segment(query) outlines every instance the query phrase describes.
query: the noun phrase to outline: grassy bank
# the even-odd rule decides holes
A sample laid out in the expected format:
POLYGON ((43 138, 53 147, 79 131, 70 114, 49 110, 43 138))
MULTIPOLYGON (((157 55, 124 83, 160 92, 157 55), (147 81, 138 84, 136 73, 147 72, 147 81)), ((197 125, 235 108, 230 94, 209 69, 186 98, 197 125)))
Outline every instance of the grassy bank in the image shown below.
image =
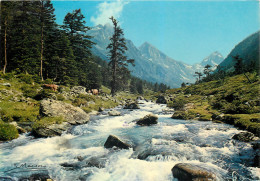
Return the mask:
POLYGON ((201 83, 196 85, 192 85, 177 89, 172 89, 167 91, 170 101, 168 102, 168 106, 177 109, 176 113, 173 116, 173 118, 178 119, 189 119, 206 120, 211 120, 219 122, 223 122, 234 125, 239 128, 244 129, 250 131, 259 136, 260 132, 260 108, 259 87, 260 83, 259 76, 255 73, 247 73, 252 83, 250 83, 244 75, 237 75, 232 77, 228 77, 224 80, 220 80, 208 82, 201 83))
POLYGON ((100 95, 76 94, 71 94, 71 87, 67 86, 60 86, 56 92, 42 87, 43 84, 51 84, 51 80, 46 80, 42 83, 37 76, 23 74, 17 75, 9 73, 4 75, 0 74, 0 141, 6 141, 14 139, 19 136, 18 132, 31 131, 32 129, 36 129, 40 127, 46 127, 53 124, 59 124, 65 121, 62 117, 42 117, 39 113, 41 99, 49 98, 65 102, 77 107, 79 107, 87 113, 100 110, 99 108, 105 109, 112 108, 124 103, 127 100, 134 100, 138 95, 126 93, 123 92, 114 97, 109 96, 111 90, 106 87, 102 86, 103 93, 100 95))

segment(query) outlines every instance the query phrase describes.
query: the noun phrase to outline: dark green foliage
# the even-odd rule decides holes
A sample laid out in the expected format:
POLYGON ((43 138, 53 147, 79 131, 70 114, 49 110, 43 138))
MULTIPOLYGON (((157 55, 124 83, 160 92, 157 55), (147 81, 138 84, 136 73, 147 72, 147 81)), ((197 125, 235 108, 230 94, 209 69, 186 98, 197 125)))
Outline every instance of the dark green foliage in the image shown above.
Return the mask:
POLYGON ((195 76, 194 74, 195 77, 198 76, 198 80, 197 81, 199 82, 201 80, 202 74, 201 72, 195 72, 195 76))
POLYGON ((242 73, 243 72, 243 68, 242 61, 244 59, 240 58, 237 54, 236 56, 233 56, 233 61, 235 62, 234 69, 235 67, 235 72, 233 72, 237 75, 242 73))
POLYGON ((19 78, 20 81, 25 83, 28 84, 33 84, 34 80, 34 76, 30 74, 20 74, 16 77, 19 78))
POLYGON ((16 129, 14 125, 12 125, 5 123, 0 123, 0 140, 2 141, 6 141, 11 140, 17 138, 18 138, 19 134, 18 135, 18 130, 16 129))
POLYGON ((129 62, 133 65, 134 60, 128 60, 126 56, 124 55, 127 50, 125 39, 123 36, 124 35, 123 31, 118 24, 118 21, 112 17, 111 18, 114 28, 114 33, 112 37, 110 39, 110 43, 107 47, 108 50, 109 48, 109 53, 108 55, 110 60, 109 65, 111 68, 112 77, 111 88, 111 93, 113 97, 117 91, 122 87, 124 87, 124 85, 128 79, 130 75, 130 73, 128 69, 127 68, 129 62))
POLYGON ((251 35, 242 41, 237 45, 235 47, 230 53, 227 57, 220 65, 221 68, 227 72, 230 71, 232 72, 234 69, 235 61, 233 61, 233 56, 238 56, 244 60, 242 60, 243 68, 250 69, 252 70, 250 71, 256 70, 258 73, 259 69, 259 48, 260 42, 259 44, 260 37, 260 33, 259 31, 251 35))
POLYGON ((184 105, 188 103, 187 100, 186 100, 182 98, 178 99, 175 99, 175 100, 168 103, 167 104, 168 107, 171 107, 175 109, 176 110, 180 110, 184 108, 184 105))
MULTIPOLYGON (((81 9, 77 9, 70 13, 69 13, 65 16, 64 21, 63 29, 64 29, 67 36, 70 41, 75 59, 75 63, 76 67, 71 67, 70 71, 74 73, 73 77, 78 79, 78 83, 81 85, 88 87, 92 86, 93 82, 93 76, 92 77, 92 80, 88 80, 88 74, 89 71, 87 64, 91 61, 90 57, 91 53, 90 49, 94 43, 90 40, 91 38, 90 36, 86 35, 88 30, 90 29, 89 27, 85 26, 86 21, 85 23, 84 17, 85 18, 81 12, 81 9)), ((93 75, 93 71, 89 75, 93 75)))
POLYGON ((40 88, 36 86, 26 85, 25 83, 25 85, 21 87, 22 93, 23 91, 23 96, 32 98, 36 98, 38 94, 38 89, 40 88))
POLYGON ((35 95, 34 99, 39 100, 41 100, 45 98, 52 98, 53 97, 53 93, 55 93, 53 90, 49 89, 43 89, 36 94, 38 95, 35 95))
POLYGON ((203 73, 207 76, 209 76, 212 71, 211 68, 212 66, 208 64, 204 67, 204 69, 203 73))
MULTIPOLYGON (((79 85, 85 86, 88 89, 99 89, 102 84, 110 88, 112 78, 110 68, 107 62, 98 57, 91 55, 91 48, 93 44, 91 37, 87 35, 89 28, 86 24, 84 15, 79 8, 67 14, 64 19, 64 23, 61 27, 55 23, 54 9, 50 0, 43 1, 39 0, 36 1, 1 1, 1 27, 0 42, 1 46, 0 53, 0 70, 7 72, 0 74, 1 78, 11 79, 17 75, 21 82, 32 85, 36 83, 41 84, 48 84, 52 83, 60 85, 66 85, 70 86, 79 85)), ((132 78, 129 71, 126 67, 126 63, 132 62, 132 60, 126 60, 123 53, 127 50, 122 33, 118 33, 115 37, 121 44, 118 56, 117 65, 117 78, 114 90, 129 90, 129 83, 132 78)), ((29 97, 39 99, 48 96, 44 91, 35 96, 36 91, 28 87, 23 89, 24 94, 29 97)), ((135 86, 139 93, 142 93, 144 88, 152 88, 153 84, 143 81, 142 84, 139 80, 135 86)), ((117 31, 122 32, 119 26, 117 31)))

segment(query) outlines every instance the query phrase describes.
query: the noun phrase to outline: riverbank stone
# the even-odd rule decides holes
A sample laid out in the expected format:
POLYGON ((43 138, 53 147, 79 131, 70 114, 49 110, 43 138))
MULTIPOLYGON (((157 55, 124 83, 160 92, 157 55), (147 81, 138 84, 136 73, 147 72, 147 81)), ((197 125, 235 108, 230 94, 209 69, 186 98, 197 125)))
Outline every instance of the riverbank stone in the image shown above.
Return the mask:
POLYGON ((117 137, 114 135, 109 135, 109 136, 106 141, 104 145, 105 148, 111 148, 116 147, 120 149, 128 149, 132 146, 122 141, 117 137))
POLYGON ((158 122, 158 116, 157 116, 153 114, 149 114, 147 115, 136 122, 136 124, 143 126, 149 126, 155 124, 159 123, 158 122))
POLYGON ((180 181, 216 181, 216 176, 214 173, 207 170, 206 169, 196 165, 188 163, 177 163, 172 169, 172 173, 173 177, 178 179, 180 181))
POLYGON ((82 124, 88 122, 89 118, 89 115, 84 111, 81 108, 73 106, 73 105, 59 101, 49 99, 45 99, 41 101, 40 105, 40 109, 39 111, 41 116, 48 117, 62 117, 68 122, 71 124, 82 124))
POLYGON ((48 137, 60 136, 62 133, 63 132, 71 128, 72 126, 72 125, 66 122, 64 122, 60 124, 56 124, 50 125, 46 127, 42 127, 35 129, 32 130, 31 135, 32 135, 37 138, 48 137))
POLYGON ((253 133, 247 132, 243 132, 236 134, 231 138, 237 140, 244 142, 248 142, 257 140, 257 136, 256 138, 253 133))

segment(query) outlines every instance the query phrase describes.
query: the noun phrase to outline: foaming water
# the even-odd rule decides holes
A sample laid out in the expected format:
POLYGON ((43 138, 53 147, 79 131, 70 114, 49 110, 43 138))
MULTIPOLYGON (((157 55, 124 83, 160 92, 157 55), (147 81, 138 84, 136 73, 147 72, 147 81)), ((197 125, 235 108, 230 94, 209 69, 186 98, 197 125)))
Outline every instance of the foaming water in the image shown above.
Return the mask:
POLYGON ((172 177, 171 170, 174 165, 178 163, 191 163, 203 166, 217 174, 218 180, 259 180, 259 168, 250 167, 254 155, 254 151, 249 144, 236 141, 231 139, 233 135, 240 132, 240 131, 229 125, 205 122, 178 120, 172 120, 170 114, 163 114, 164 105, 155 104, 151 102, 141 102, 139 110, 125 110, 120 107, 115 109, 121 112, 121 116, 108 116, 108 109, 101 115, 93 116, 88 124, 76 126, 70 132, 58 137, 35 139, 25 134, 10 142, 0 144, 1 151, 0 170, 0 176, 9 176, 17 180, 20 178, 29 176, 35 173, 44 173, 57 180, 65 181, 78 180, 105 181, 154 181, 177 180, 172 177), (110 134, 118 136, 123 140, 132 145, 134 147, 128 150, 105 149, 103 145, 110 134), (136 125, 135 120, 139 119, 150 113, 157 114, 159 118, 157 125, 145 127, 136 125), (40 169, 29 169, 23 164, 41 166, 40 169))

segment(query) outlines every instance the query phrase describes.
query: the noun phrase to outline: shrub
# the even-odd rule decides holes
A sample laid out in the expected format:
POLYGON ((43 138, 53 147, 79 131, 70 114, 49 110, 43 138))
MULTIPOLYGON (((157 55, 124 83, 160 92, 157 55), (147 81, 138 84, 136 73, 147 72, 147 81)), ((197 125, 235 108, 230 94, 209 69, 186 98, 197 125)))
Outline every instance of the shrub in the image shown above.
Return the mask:
POLYGON ((1 77, 7 80, 10 80, 15 77, 15 72, 8 73, 2 74, 4 73, 0 72, 0 77, 1 77))
POLYGON ((57 100, 62 101, 66 100, 65 99, 65 98, 62 94, 58 94, 57 96, 57 100))
POLYGON ((191 114, 185 111, 175 111, 175 112, 172 116, 171 118, 174 119, 179 119, 188 120, 196 118, 195 117, 195 115, 193 114, 191 114))
POLYGON ((24 87, 23 85, 21 89, 22 91, 24 96, 26 97, 35 98, 37 96, 38 92, 38 87, 34 86, 24 85, 24 87))
POLYGON ((38 106, 30 105, 20 102, 11 102, 8 101, 4 102, 0 102, 0 108, 1 106, 0 115, 1 119, 5 122, 10 122, 14 121, 21 122, 19 121, 27 122, 31 122, 36 120, 39 113, 39 108, 38 106))
POLYGON ((185 104, 187 104, 187 101, 181 98, 180 99, 176 99, 173 101, 168 103, 167 106, 170 107, 175 108, 173 109, 178 110, 183 109, 185 104))
POLYGON ((44 84, 52 84, 54 82, 50 79, 46 79, 45 81, 44 79, 44 84))
POLYGON ((44 117, 39 120, 33 124, 32 129, 35 129, 33 130, 40 128, 46 127, 53 124, 60 124, 66 120, 64 118, 60 116, 61 117, 44 117))
POLYGON ((17 138, 18 138, 19 134, 18 135, 18 131, 15 126, 10 124, 4 123, 0 123, 0 140, 2 141, 6 141, 11 140, 17 138))
POLYGON ((43 89, 39 92, 38 93, 34 98, 37 100, 41 100, 45 98, 51 98, 54 96, 52 94, 56 92, 50 89, 43 89))
POLYGON ((32 84, 34 82, 33 75, 27 74, 20 74, 16 77, 19 78, 20 81, 25 83, 28 84, 32 84))

